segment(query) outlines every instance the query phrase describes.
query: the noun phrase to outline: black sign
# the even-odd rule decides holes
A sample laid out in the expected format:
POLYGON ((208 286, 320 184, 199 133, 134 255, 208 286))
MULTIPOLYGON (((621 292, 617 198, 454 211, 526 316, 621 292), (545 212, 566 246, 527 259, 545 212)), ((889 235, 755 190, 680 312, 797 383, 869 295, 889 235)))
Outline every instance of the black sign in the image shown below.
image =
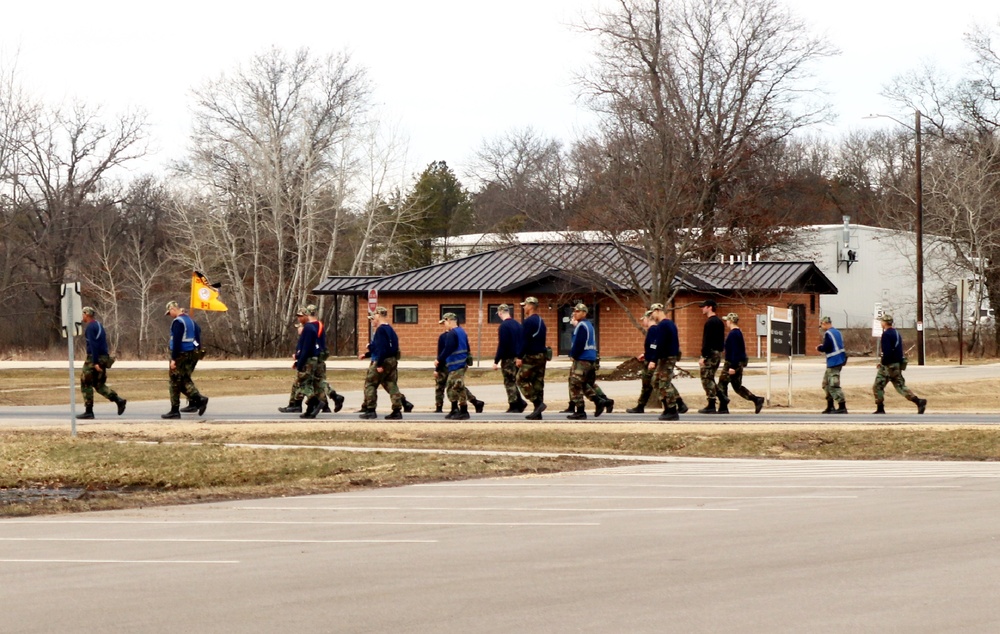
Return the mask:
POLYGON ((772 354, 791 356, 792 352, 792 324, 789 322, 784 322, 772 320, 770 326, 770 350, 772 354))

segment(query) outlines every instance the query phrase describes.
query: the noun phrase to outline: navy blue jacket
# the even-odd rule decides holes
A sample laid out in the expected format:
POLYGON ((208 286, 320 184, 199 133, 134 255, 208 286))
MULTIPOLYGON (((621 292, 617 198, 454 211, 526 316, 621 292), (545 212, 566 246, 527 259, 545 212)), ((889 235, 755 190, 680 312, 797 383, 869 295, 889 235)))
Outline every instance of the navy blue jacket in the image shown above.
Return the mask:
POLYGON ((703 332, 703 341, 701 353, 701 357, 709 357, 712 352, 723 350, 726 337, 725 326, 722 320, 718 316, 714 315, 706 320, 703 332))
POLYGON ((648 328, 645 336, 644 345, 644 360, 649 361, 652 354, 655 361, 655 351, 658 334, 656 324, 651 324, 648 328))
POLYGON ((378 367, 382 365, 381 361, 387 358, 397 358, 399 355, 399 345, 398 338, 394 330, 389 324, 381 324, 374 332, 369 348, 371 358, 373 363, 378 367))
POLYGON ((318 327, 317 342, 316 340, 317 354, 320 353, 326 352, 327 349, 326 344, 326 331, 324 325, 321 321, 312 322, 318 327))
POLYGON ((99 364, 99 357, 105 355, 109 354, 107 345, 106 334, 101 324, 97 321, 91 321, 85 330, 86 347, 87 353, 94 365, 99 364))
POLYGON ((462 328, 458 326, 444 333, 445 337, 444 347, 439 353, 437 366, 439 370, 445 367, 451 372, 461 369, 462 367, 466 367, 469 350, 468 339, 466 334, 462 328))
POLYGON ((883 331, 881 339, 881 364, 885 365, 902 362, 904 354, 903 351, 903 342, 901 336, 894 328, 891 327, 883 331))
POLYGON ((522 358, 527 355, 544 353, 546 346, 546 327, 539 315, 534 314, 524 319, 522 326, 523 342, 521 348, 517 354, 517 358, 522 358))
POLYGON ((655 348, 651 348, 652 358, 647 355, 646 362, 655 362, 668 357, 680 357, 679 338, 677 327, 672 320, 665 318, 649 330, 655 330, 655 335, 654 342, 655 348))
POLYGON ((832 368, 845 365, 847 360, 847 356, 842 335, 836 328, 832 327, 825 331, 823 343, 817 348, 826 355, 826 364, 828 368, 832 368))
POLYGON ((736 366, 744 363, 748 361, 743 334, 739 328, 732 328, 725 339, 725 361, 732 366, 736 366))
POLYGON ((306 364, 309 358, 317 356, 318 324, 315 322, 308 322, 304 325, 298 340, 296 366, 300 372, 305 370, 306 364))
POLYGON ((518 356, 518 350, 523 344, 523 330, 521 324, 511 317, 502 321, 498 328, 498 344, 495 356, 494 363, 497 364, 502 360, 507 359, 512 359, 518 356))

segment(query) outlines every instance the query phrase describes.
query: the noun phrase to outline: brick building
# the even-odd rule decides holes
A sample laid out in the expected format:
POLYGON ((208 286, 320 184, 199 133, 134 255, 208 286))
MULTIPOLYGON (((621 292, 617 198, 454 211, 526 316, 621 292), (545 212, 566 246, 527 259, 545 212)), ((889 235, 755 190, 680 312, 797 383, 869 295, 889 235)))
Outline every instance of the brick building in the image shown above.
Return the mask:
MULTIPOLYGON (((384 277, 331 277, 312 291, 317 295, 352 296, 360 348, 368 342, 367 302, 369 290, 378 290, 378 304, 387 308, 405 357, 434 357, 442 326, 437 322, 445 312, 455 312, 468 335, 473 354, 485 364, 492 362, 497 340, 497 308, 502 302, 515 306, 514 318, 522 319, 520 303, 528 295, 540 298, 539 313, 547 326, 549 344, 559 356, 568 353, 571 338, 570 307, 581 301, 591 306, 590 317, 595 326, 600 353, 605 357, 626 357, 641 353, 644 335, 637 323, 647 306, 630 288, 649 286, 650 273, 642 255, 607 243, 514 245, 384 277)), ((678 326, 683 354, 688 357, 699 355, 704 319, 698 304, 708 297, 717 300, 720 314, 739 313, 751 357, 756 353, 756 315, 764 314, 768 305, 793 310, 793 347, 795 354, 816 354, 815 347, 822 341, 819 329, 820 296, 838 291, 812 262, 761 262, 728 264, 720 263, 686 263, 673 282, 676 293, 667 310, 678 326)))

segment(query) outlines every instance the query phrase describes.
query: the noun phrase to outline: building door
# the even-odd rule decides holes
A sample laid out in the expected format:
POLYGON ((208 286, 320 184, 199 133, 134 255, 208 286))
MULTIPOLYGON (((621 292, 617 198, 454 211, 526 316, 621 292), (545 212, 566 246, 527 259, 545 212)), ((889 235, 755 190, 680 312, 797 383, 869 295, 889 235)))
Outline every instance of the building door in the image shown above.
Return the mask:
POLYGON ((792 331, 792 355, 804 355, 806 352, 806 306, 803 304, 793 304, 791 307, 793 315, 792 331))
MULTIPOLYGON (((566 355, 570 352, 572 344, 572 335, 574 327, 571 323, 574 304, 566 304, 560 307, 559 314, 558 339, 558 355, 566 355)), ((600 340, 598 319, 599 315, 596 304, 591 304, 589 308, 588 318, 594 327, 595 337, 599 351, 600 345, 600 340)))

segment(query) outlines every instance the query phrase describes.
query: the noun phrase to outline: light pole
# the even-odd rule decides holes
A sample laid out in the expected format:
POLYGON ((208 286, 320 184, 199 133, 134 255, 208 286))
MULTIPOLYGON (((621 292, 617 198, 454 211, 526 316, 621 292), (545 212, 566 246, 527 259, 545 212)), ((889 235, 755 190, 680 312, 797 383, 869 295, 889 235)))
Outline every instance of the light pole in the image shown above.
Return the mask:
MULTIPOLYGON (((915 108, 915 123, 912 129, 915 134, 915 173, 916 187, 915 196, 916 216, 915 220, 916 250, 916 329, 918 365, 925 366, 924 323, 924 300, 923 287, 924 275, 923 252, 923 236, 922 169, 921 112, 915 108)), ((909 129, 908 125, 889 115, 873 114, 865 118, 887 118, 909 129)))

